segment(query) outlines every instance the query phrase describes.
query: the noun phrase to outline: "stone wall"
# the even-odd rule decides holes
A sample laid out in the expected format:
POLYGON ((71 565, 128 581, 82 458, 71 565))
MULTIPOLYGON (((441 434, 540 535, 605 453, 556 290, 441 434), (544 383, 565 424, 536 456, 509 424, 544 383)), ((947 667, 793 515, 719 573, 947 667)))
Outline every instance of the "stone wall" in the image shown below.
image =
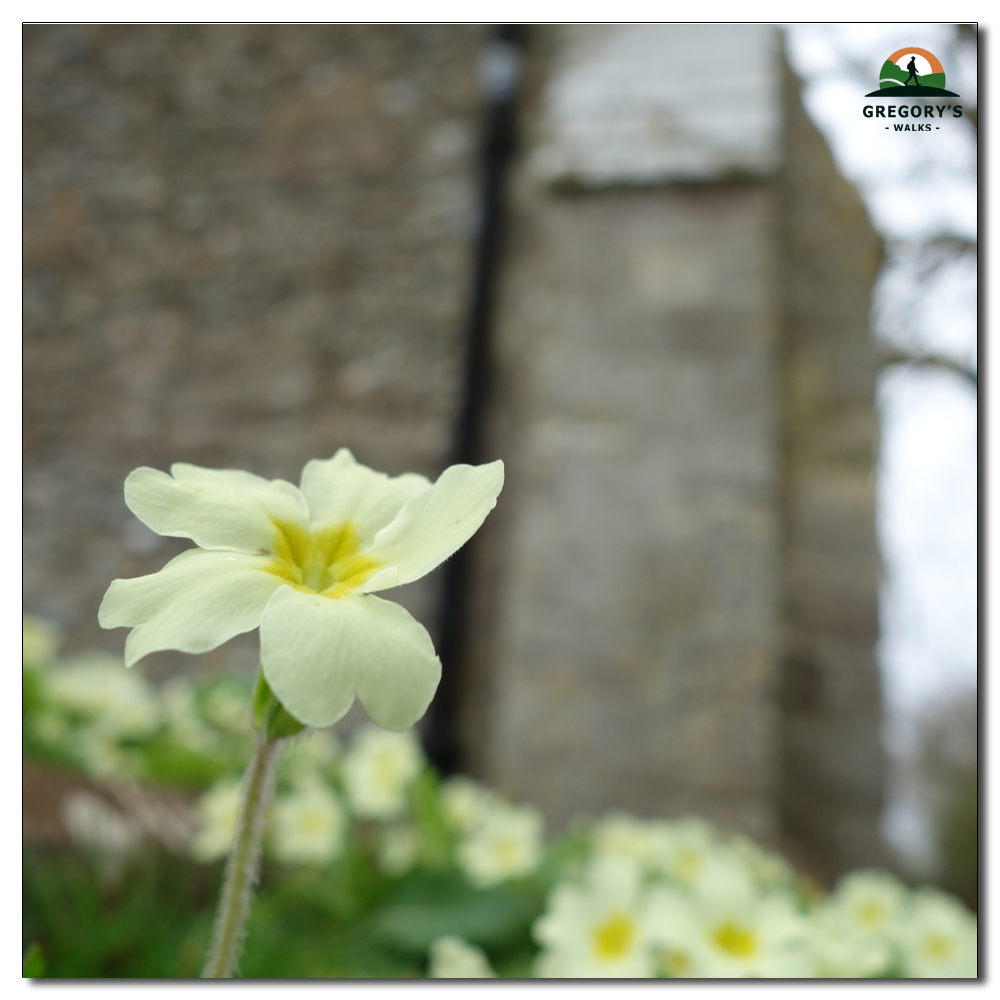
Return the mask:
POLYGON ((810 867, 828 877, 843 870, 884 860, 878 829, 884 779, 879 672, 874 653, 878 632, 878 586, 882 575, 875 533, 874 467, 878 422, 873 402, 878 359, 869 324, 871 292, 883 254, 882 242, 872 228, 859 195, 838 172, 826 144, 803 110, 797 80, 788 72, 785 98, 786 161, 777 185, 783 337, 783 515, 784 641, 783 694, 784 746, 781 800, 785 830, 807 853, 810 867))
POLYGON ((775 832, 774 794, 776 714, 772 696, 778 599, 776 497, 774 323, 770 301, 769 193, 762 188, 737 186, 691 191, 626 192, 566 200, 545 197, 519 205, 497 348, 509 428, 500 450, 509 464, 511 489, 506 493, 505 572, 495 636, 495 683, 484 753, 492 781, 540 804, 558 824, 577 810, 614 804, 647 814, 694 811, 765 834, 775 832))
MULTIPOLYGON (((718 155, 678 157, 643 146, 662 179, 607 176, 603 138, 620 124, 598 107, 559 112, 560 72, 577 73, 582 90, 611 105, 616 97, 590 82, 620 79, 616 67, 649 47, 639 28, 623 28, 624 40, 571 28, 536 34, 533 72, 542 82, 525 106, 525 143, 517 176, 498 331, 495 448, 510 468, 502 511, 484 539, 482 579, 489 582, 491 606, 472 658, 482 710, 469 709, 465 730, 479 773, 510 793, 538 803, 557 827, 578 811, 620 806, 648 816, 696 812, 767 838, 777 837, 778 716, 775 700, 779 602, 777 380, 772 191, 755 181, 695 184, 670 181, 671 171, 689 172, 693 162, 718 181, 718 155)), ((686 152, 710 142, 693 128, 683 134, 686 152)), ((689 41, 710 46, 712 31, 697 31, 689 41)), ((746 157, 754 167, 763 159, 756 143, 746 157)), ((743 153, 728 150, 730 173, 743 153)), ((764 102, 764 84, 747 98, 764 102)))
POLYGON ((695 50, 714 46, 712 26, 683 26, 685 38, 663 37, 663 51, 686 50, 680 101, 673 68, 657 83, 648 33, 633 27, 556 29, 535 34, 535 86, 527 101, 497 348, 498 378, 494 439, 510 470, 502 511, 488 528, 480 558, 479 638, 470 653, 477 694, 466 709, 465 737, 479 773, 512 794, 538 802, 557 826, 577 812, 620 806, 647 815, 699 813, 781 844, 820 877, 883 860, 877 829, 882 784, 881 709, 875 658, 879 564, 874 529, 875 351, 867 311, 882 249, 856 193, 838 173, 827 147, 807 117, 772 36, 747 27, 749 81, 734 70, 731 93, 695 50), (721 145, 723 112, 737 91, 749 111, 773 100, 783 126, 749 140, 721 145))
MULTIPOLYGON (((184 461, 297 480, 303 462, 347 444, 362 462, 395 473, 413 469, 435 477, 448 459, 461 363, 461 337, 476 186, 475 153, 481 114, 476 65, 487 29, 474 26, 228 26, 34 26, 24 29, 25 177, 25 609, 65 625, 69 647, 121 651, 125 632, 101 633, 96 609, 111 578, 154 571, 187 543, 152 535, 125 508, 121 484, 132 467, 184 461)), ((237 640, 200 660, 255 667, 256 636, 237 640)), ((399 593, 399 598, 433 627, 436 582, 399 593)), ((163 653, 146 660, 153 673, 190 664, 190 659, 163 653)))

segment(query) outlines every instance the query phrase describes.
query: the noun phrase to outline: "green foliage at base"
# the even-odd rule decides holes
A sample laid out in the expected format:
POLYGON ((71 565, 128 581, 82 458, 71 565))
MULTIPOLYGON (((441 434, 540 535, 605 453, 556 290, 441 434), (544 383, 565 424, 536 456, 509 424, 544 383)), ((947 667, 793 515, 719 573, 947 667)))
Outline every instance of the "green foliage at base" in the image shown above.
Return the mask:
MULTIPOLYGON (((247 945, 240 963, 241 978, 391 978, 424 977, 430 945, 443 934, 456 934, 484 947, 501 970, 524 970, 534 949, 530 936, 531 923, 542 910, 543 895, 527 885, 475 891, 455 870, 417 871, 392 879, 379 875, 358 847, 336 863, 316 872, 266 865, 248 924, 247 945)), ((43 850, 26 845, 23 868, 24 939, 34 942, 34 955, 48 957, 47 969, 30 973, 55 978, 191 978, 199 975, 208 943, 223 863, 206 866, 156 850, 147 850, 113 873, 99 858, 67 850, 43 850)))
POLYGON ((69 850, 43 850, 26 844, 23 857, 23 936, 38 943, 47 960, 46 978, 167 978, 197 976, 207 943, 219 873, 161 852, 145 852, 119 871, 110 871, 101 859, 69 850))
POLYGON ((34 942, 26 949, 22 963, 22 978, 39 978, 44 977, 46 969, 46 965, 43 954, 38 942, 34 942))
MULTIPOLYGON (((854 872, 825 894, 775 852, 696 817, 645 818, 614 811, 547 838, 539 808, 515 804, 465 776, 442 779, 426 760, 414 731, 394 733, 370 726, 359 729, 345 749, 330 731, 306 731, 284 743, 265 831, 261 884, 251 909, 238 975, 247 978, 548 978, 968 978, 977 976, 976 918, 956 899, 931 888, 912 889, 887 872, 854 872)), ((250 705, 263 726, 278 713, 265 688, 229 678, 169 682, 158 689, 104 657, 56 660, 50 634, 36 623, 34 634, 26 626, 24 737, 25 755, 89 777, 62 799, 63 823, 75 847, 56 850, 27 843, 23 854, 25 975, 58 978, 190 978, 200 974, 238 812, 240 780, 254 736, 250 705), (134 790, 171 785, 162 807, 189 826, 188 834, 165 836, 159 821, 104 789, 134 790)), ((975 784, 949 813, 954 858, 972 857, 976 817, 975 784)), ((955 884, 970 873, 955 866, 955 884)))

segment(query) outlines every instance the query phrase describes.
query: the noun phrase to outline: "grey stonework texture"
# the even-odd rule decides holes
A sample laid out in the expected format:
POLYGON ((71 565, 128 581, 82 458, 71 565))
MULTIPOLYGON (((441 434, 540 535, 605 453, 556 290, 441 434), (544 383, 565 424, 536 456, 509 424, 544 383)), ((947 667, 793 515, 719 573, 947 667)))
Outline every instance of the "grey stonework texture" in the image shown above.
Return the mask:
POLYGON ((769 306, 768 191, 759 188, 619 193, 519 205, 498 348, 504 403, 514 410, 501 451, 510 465, 504 586, 496 629, 487 758, 491 780, 540 804, 558 825, 580 809, 600 810, 611 803, 648 815, 692 811, 766 835, 776 832, 775 794, 777 715, 773 697, 778 603, 776 494, 774 325, 769 306))
POLYGON ((784 737, 781 805, 785 830, 809 850, 812 868, 826 878, 850 868, 886 861, 877 831, 884 781, 884 755, 880 739, 881 699, 875 647, 878 636, 878 587, 882 575, 875 534, 874 466, 878 424, 873 402, 879 356, 869 325, 870 295, 884 251, 856 191, 838 174, 826 144, 803 110, 797 80, 788 72, 785 93, 786 161, 779 179, 783 394, 783 498, 784 656, 782 698, 784 737))
MULTIPOLYGON (((545 88, 561 64, 578 68, 600 41, 584 37, 577 59, 560 50, 580 37, 558 30, 536 33, 535 62, 524 115, 525 147, 517 175, 498 329, 494 448, 508 462, 508 487, 479 554, 482 601, 470 653, 474 695, 466 704, 465 733, 477 773, 512 795, 538 802, 557 827, 578 813, 622 807, 647 816, 698 813, 780 845, 819 878, 884 860, 877 832, 882 778, 879 683, 875 655, 879 567, 874 530, 874 352, 866 315, 882 249, 856 193, 843 179, 787 79, 778 162, 786 165, 766 178, 727 182, 612 183, 603 175, 590 189, 540 181, 533 146, 560 130, 546 125, 545 88)), ((782 91, 780 50, 774 46, 775 93, 782 91)), ((627 53, 638 46, 628 37, 605 48, 627 53)), ((727 99, 710 79, 704 99, 727 99)), ((616 79, 600 55, 601 80, 616 79)), ((562 128, 598 143, 599 133, 562 128)))
MULTIPOLYGON (((69 648, 121 651, 125 631, 101 632, 95 617, 109 581, 155 571, 188 543, 152 535, 124 507, 124 476, 139 464, 165 469, 176 460, 297 480, 303 463, 346 444, 365 463, 394 474, 412 469, 435 477, 447 462, 458 390, 462 325, 475 197, 475 155, 481 112, 476 65, 487 31, 481 27, 241 26, 35 26, 24 32, 25 178, 25 609, 63 624, 69 648)), ((256 634, 236 640, 198 662, 255 668, 256 634)), ((437 581, 395 595, 433 627, 437 581)), ((162 653, 145 661, 153 675, 192 664, 191 658, 162 653)))

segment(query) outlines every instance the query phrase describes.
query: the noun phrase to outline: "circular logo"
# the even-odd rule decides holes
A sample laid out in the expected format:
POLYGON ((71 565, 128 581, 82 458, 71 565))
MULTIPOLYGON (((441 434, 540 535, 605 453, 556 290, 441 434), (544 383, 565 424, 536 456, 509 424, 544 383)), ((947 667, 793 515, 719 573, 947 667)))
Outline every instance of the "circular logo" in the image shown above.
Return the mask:
POLYGON ((879 77, 879 96, 887 96, 886 91, 897 93, 901 96, 925 96, 929 97, 960 96, 945 89, 946 78, 943 66, 938 58, 930 51, 919 47, 905 47, 897 50, 886 59, 881 69, 879 77))

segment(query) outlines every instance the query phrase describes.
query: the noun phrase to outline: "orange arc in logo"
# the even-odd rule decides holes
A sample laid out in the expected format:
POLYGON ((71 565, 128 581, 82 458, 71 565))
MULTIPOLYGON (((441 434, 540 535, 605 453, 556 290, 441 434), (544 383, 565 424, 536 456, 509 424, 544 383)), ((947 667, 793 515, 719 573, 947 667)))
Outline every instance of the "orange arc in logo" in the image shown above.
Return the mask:
POLYGON ((945 72, 941 63, 935 55, 928 50, 917 47, 907 47, 897 50, 888 57, 887 61, 894 63, 902 56, 912 54, 918 54, 927 60, 931 67, 932 72, 936 74, 945 72))

